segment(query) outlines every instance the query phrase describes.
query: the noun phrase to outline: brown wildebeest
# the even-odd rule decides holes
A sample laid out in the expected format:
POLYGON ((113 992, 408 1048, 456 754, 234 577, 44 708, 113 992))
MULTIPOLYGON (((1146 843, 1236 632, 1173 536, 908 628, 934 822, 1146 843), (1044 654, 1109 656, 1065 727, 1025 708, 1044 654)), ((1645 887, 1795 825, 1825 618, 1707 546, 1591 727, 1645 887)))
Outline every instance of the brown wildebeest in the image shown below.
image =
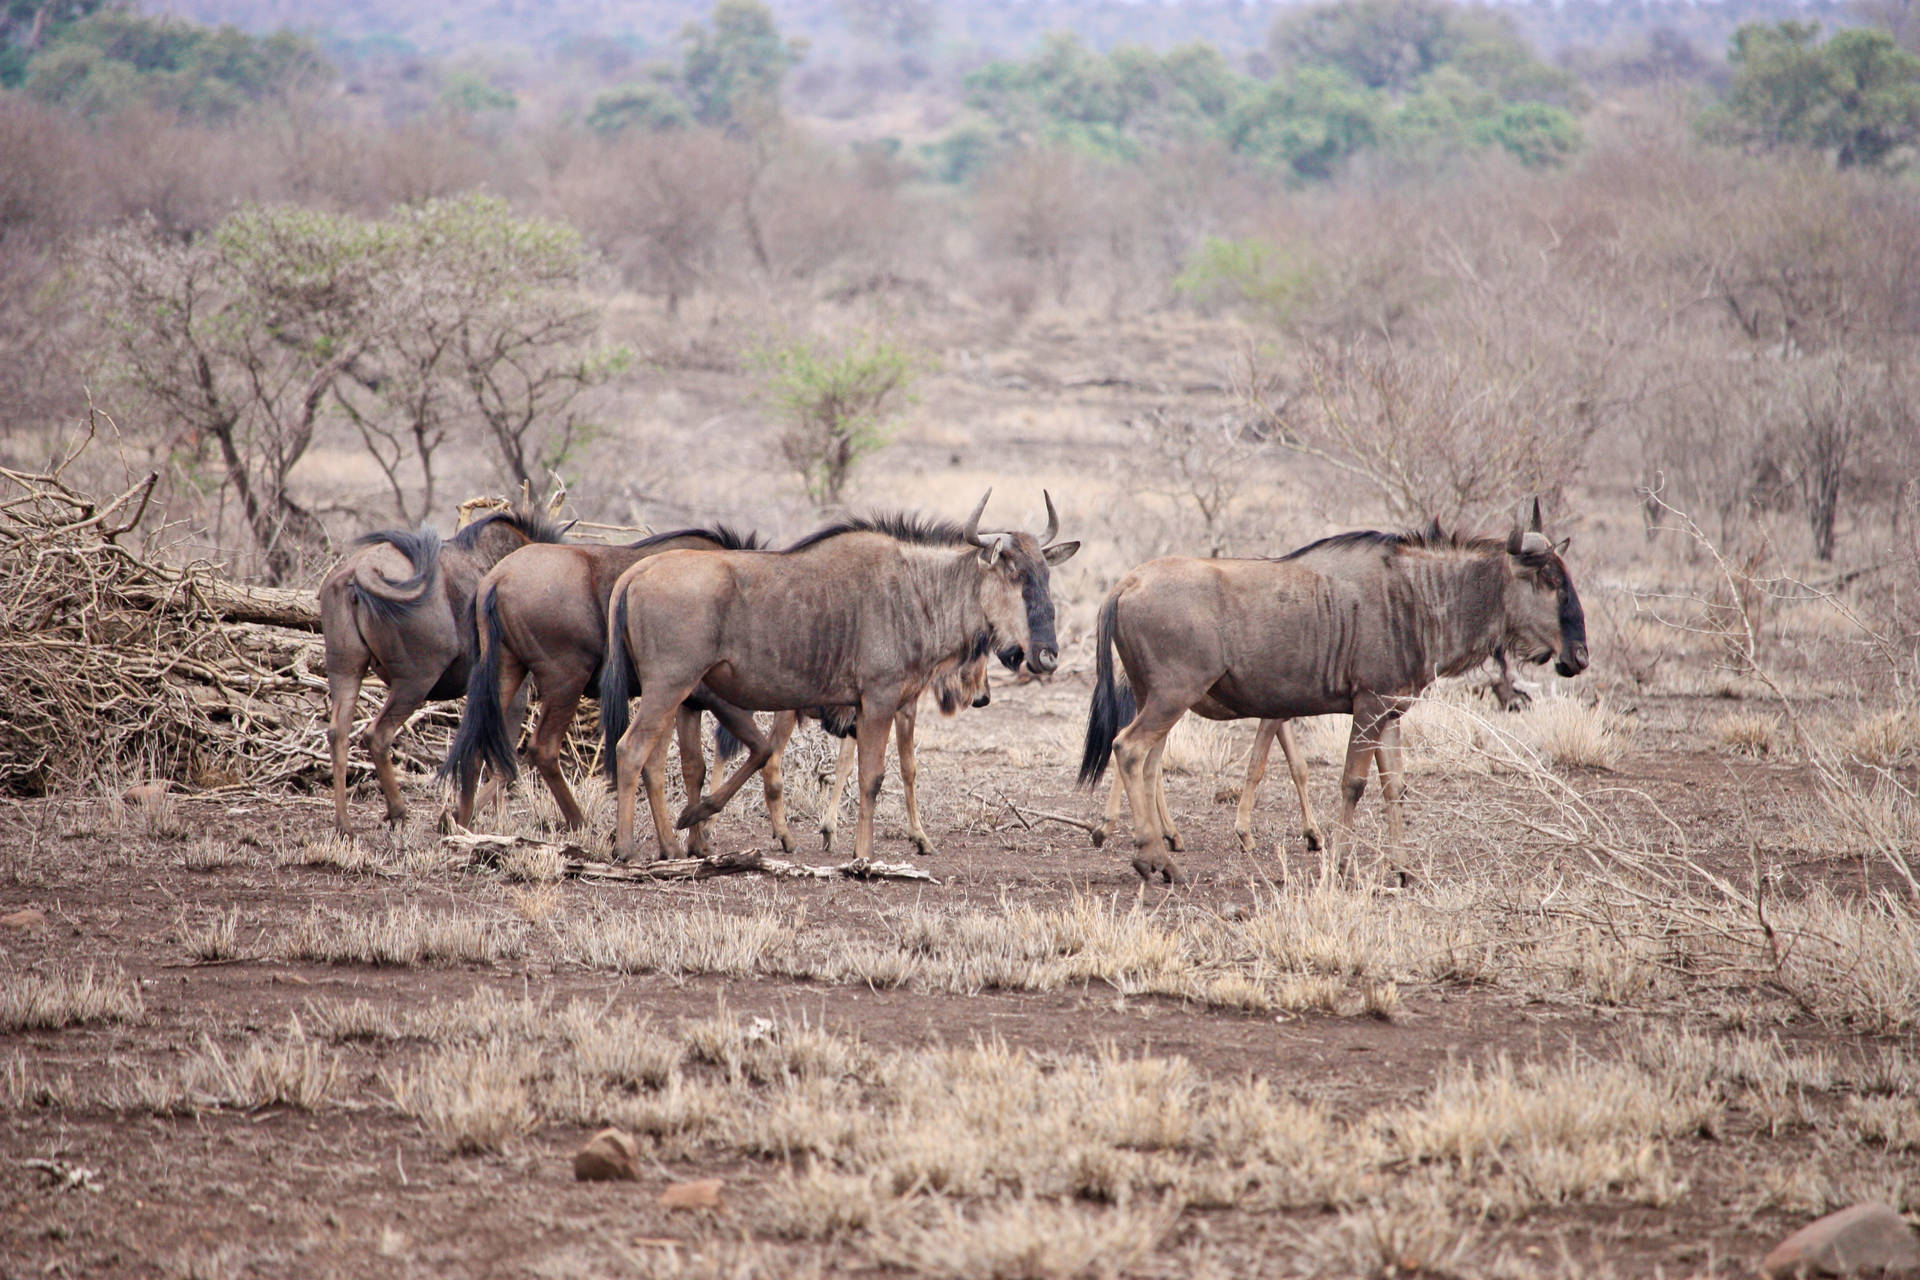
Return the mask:
POLYGON ((564 530, 537 508, 525 503, 507 512, 482 517, 446 542, 430 529, 380 531, 363 536, 318 589, 330 702, 329 740, 333 770, 336 832, 346 833, 346 769, 352 722, 360 686, 370 669, 388 685, 387 700, 365 735, 392 824, 403 820, 405 811, 389 749, 403 724, 425 701, 459 697, 465 692, 472 658, 470 612, 475 586, 484 573, 507 554, 532 542, 558 542, 564 530))
MULTIPOLYGON (((609 603, 618 577, 639 560, 671 550, 751 550, 761 546, 757 538, 720 526, 666 532, 626 545, 529 545, 502 559, 479 582, 474 599, 477 656, 470 675, 461 723, 442 771, 458 784, 454 820, 464 827, 471 822, 477 778, 483 763, 504 781, 516 776, 514 733, 507 709, 531 674, 542 710, 528 754, 530 762, 551 790, 569 830, 584 826, 585 817, 559 769, 560 753, 582 697, 597 684, 606 646, 609 603)), ((699 709, 690 704, 678 719, 682 768, 690 796, 699 796, 706 770, 700 744, 699 709)), ((714 710, 738 741, 765 744, 750 715, 705 699, 697 706, 714 710)), ((704 832, 697 829, 689 845, 696 854, 704 847, 704 832)))
MULTIPOLYGON (((1273 742, 1279 740, 1301 811, 1305 844, 1310 851, 1319 851, 1325 842, 1310 801, 1305 764, 1287 718, 1262 718, 1249 755, 1246 776, 1239 795, 1234 830, 1243 851, 1253 851, 1252 817, 1259 786, 1264 777, 1273 742)), ((1277 557, 1332 577, 1358 576, 1362 578, 1379 570, 1381 540, 1397 536, 1368 529, 1322 539, 1277 557)), ((1517 687, 1514 669, 1504 646, 1497 646, 1492 656, 1500 671, 1489 688, 1504 709, 1516 710, 1531 698, 1517 687)), ((1124 786, 1117 771, 1102 822, 1090 832, 1093 844, 1099 848, 1117 823, 1124 808, 1124 786)), ((1163 773, 1155 766, 1154 777, 1156 802, 1169 848, 1180 851, 1182 840, 1166 806, 1163 773)), ((1419 535, 1431 545, 1445 541, 1445 535, 1436 519, 1419 535)))
MULTIPOLYGON (((644 779, 663 852, 676 848, 665 810, 660 768, 674 709, 701 685, 733 705, 760 711, 854 707, 861 790, 855 856, 869 857, 886 735, 903 705, 927 686, 936 668, 972 653, 983 635, 1007 665, 1048 673, 1058 661, 1048 569, 1075 554, 1078 542, 1048 546, 1059 525, 1049 497, 1046 534, 978 533, 985 497, 964 526, 899 517, 851 520, 823 529, 780 552, 670 552, 636 563, 617 584, 600 696, 603 730, 617 782, 616 858, 632 855, 636 785, 644 779), (636 682, 642 698, 629 723, 627 697, 636 682)), ((686 827, 717 813, 759 761, 749 759, 709 798, 689 805, 674 825, 686 827)))
POLYGON ((1376 759, 1387 803, 1390 857, 1401 845, 1403 772, 1398 718, 1433 679, 1466 671, 1502 647, 1534 663, 1557 658, 1556 670, 1569 677, 1585 669, 1588 658, 1583 612, 1560 553, 1540 530, 1536 503, 1532 529, 1514 528, 1506 540, 1365 532, 1338 538, 1379 552, 1376 572, 1334 577, 1289 560, 1159 559, 1133 569, 1110 593, 1099 616, 1096 681, 1080 778, 1093 785, 1116 755, 1134 825, 1135 869, 1145 879, 1178 880, 1181 871, 1170 857, 1172 823, 1155 784, 1166 735, 1189 709, 1213 719, 1284 719, 1345 712, 1353 714, 1332 857, 1349 860, 1352 816, 1376 759), (1133 691, 1128 696, 1115 685, 1112 655, 1117 646, 1133 691), (1127 701, 1139 706, 1128 723, 1127 701))
MULTIPOLYGON (((812 712, 783 712, 776 718, 772 734, 774 748, 762 772, 771 823, 784 848, 791 850, 784 800, 783 766, 785 746, 802 718, 818 718, 828 732, 842 739, 833 781, 818 827, 826 850, 831 851, 845 787, 857 757, 853 715, 844 708, 822 716, 812 712)), ((963 706, 986 707, 991 701, 987 646, 984 634, 979 640, 976 653, 947 673, 936 675, 930 688, 942 716, 952 717, 963 706)), ((915 743, 918 696, 905 703, 894 719, 896 750, 900 763, 909 839, 919 854, 930 855, 937 852, 923 827, 917 805, 915 743)))

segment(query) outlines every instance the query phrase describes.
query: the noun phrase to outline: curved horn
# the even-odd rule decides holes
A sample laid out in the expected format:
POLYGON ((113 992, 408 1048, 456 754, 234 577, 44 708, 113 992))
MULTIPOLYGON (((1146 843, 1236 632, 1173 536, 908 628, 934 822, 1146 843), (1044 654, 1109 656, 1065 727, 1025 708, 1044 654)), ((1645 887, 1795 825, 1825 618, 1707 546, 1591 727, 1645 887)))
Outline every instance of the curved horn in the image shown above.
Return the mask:
POLYGON ((1543 528, 1540 503, 1539 499, 1536 495, 1532 502, 1531 520, 1529 528, 1531 532, 1541 532, 1543 528))
POLYGON ((1059 522, 1056 510, 1051 500, 1050 493, 1043 489, 1043 497, 1047 513, 1047 523, 1046 528, 1040 539, 1040 544, 1043 549, 1053 542, 1059 531, 1059 522))
POLYGON ((987 545, 980 537, 978 530, 979 523, 992 492, 990 486, 973 510, 964 527, 964 536, 969 543, 981 546, 987 545))

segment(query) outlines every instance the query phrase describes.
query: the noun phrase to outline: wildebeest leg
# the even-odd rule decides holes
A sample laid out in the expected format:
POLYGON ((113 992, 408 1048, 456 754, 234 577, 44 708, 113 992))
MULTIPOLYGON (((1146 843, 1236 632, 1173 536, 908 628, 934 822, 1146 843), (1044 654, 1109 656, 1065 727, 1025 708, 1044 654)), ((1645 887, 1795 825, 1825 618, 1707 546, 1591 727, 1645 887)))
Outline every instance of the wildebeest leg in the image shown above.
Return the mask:
POLYGON ((862 699, 856 731, 860 785, 854 854, 857 859, 871 858, 873 847, 874 816, 883 780, 886 744, 894 719, 900 708, 898 693, 891 697, 867 697, 862 699))
POLYGON ((1365 696, 1355 698, 1352 723, 1342 777, 1340 811, 1330 852, 1333 862, 1350 876, 1356 868, 1352 846, 1354 813, 1366 789, 1368 774, 1373 765, 1380 731, 1389 713, 1377 697, 1365 696))
MULTIPOLYGON (((628 861, 633 857, 636 794, 647 766, 652 766, 657 774, 664 757, 666 742, 680 705, 693 690, 694 684, 674 685, 662 678, 646 690, 632 720, 615 747, 616 798, 616 829, 612 852, 615 861, 628 861)), ((656 799, 653 786, 658 783, 657 775, 648 788, 663 857, 677 856, 681 848, 664 811, 664 788, 656 799)))
POLYGON ((798 724, 797 713, 789 711, 777 713, 771 733, 769 757, 761 772, 764 793, 771 827, 784 852, 793 852, 793 842, 788 822, 784 794, 783 762, 785 749, 798 724))
POLYGON ((857 742, 855 737, 842 738, 836 762, 834 778, 821 817, 819 830, 823 841, 823 848, 830 853, 841 810, 845 787, 855 765, 857 756, 857 742))
POLYGON ((1164 757, 1166 742, 1164 738, 1150 752, 1146 767, 1155 802, 1157 819, 1162 838, 1169 851, 1178 852, 1182 850, 1182 840, 1167 803, 1164 779, 1164 757))
MULTIPOLYGON (((702 740, 700 712, 684 705, 676 712, 676 733, 687 806, 683 813, 699 808, 706 775, 706 765, 702 740)), ((707 824, 704 820, 691 823, 675 823, 689 832, 686 842, 686 852, 689 857, 704 857, 708 850, 707 824)))
POLYGON ((1389 875, 1403 888, 1411 882, 1411 874, 1402 860, 1404 852, 1403 800, 1404 788, 1404 757, 1399 713, 1390 713, 1379 729, 1378 744, 1375 750, 1387 812, 1388 834, 1387 864, 1389 875))
POLYGON ((1307 774, 1304 760, 1289 720, 1279 720, 1277 734, 1296 792, 1302 815, 1304 837, 1308 851, 1317 851, 1323 848, 1324 840, 1310 802, 1307 774))
POLYGON ((1125 811, 1125 794, 1123 778, 1119 770, 1115 767, 1107 803, 1101 821, 1090 833, 1091 843, 1097 848, 1102 846, 1109 837, 1125 811))
POLYGON ((706 821, 719 813, 751 776, 761 771, 771 757, 772 747, 769 737, 762 733, 752 713, 716 698, 704 700, 704 705, 747 749, 747 755, 719 787, 703 799, 689 792, 689 803, 676 820, 675 826, 682 830, 706 821))
POLYGON ((908 824, 908 838, 920 855, 931 855, 937 852, 922 826, 915 789, 917 770, 914 741, 916 725, 917 701, 903 707, 895 717, 894 730, 908 824))
POLYGON ((379 714, 366 732, 365 739, 386 804, 386 820, 396 826, 405 819, 405 805, 400 792, 397 773, 390 754, 391 745, 410 716, 422 706, 435 681, 430 679, 390 686, 388 697, 379 714))
POLYGON ((1160 875, 1170 884, 1185 879, 1177 864, 1167 855, 1159 820, 1159 807, 1147 766, 1155 748, 1161 745, 1174 725, 1186 713, 1187 704, 1148 695, 1131 723, 1117 735, 1114 745, 1114 757, 1125 791, 1134 829, 1135 856, 1132 865, 1144 881, 1160 875))
POLYGON ((530 748, 531 763, 552 794, 559 808, 564 826, 569 830, 577 830, 585 825, 585 816, 564 777, 559 764, 565 740, 577 714, 578 705, 585 691, 585 681, 577 679, 563 686, 543 676, 540 718, 530 748))
POLYGON ((328 738, 332 761, 336 835, 347 834, 347 789, 346 784, 352 724, 358 696, 364 677, 365 667, 356 661, 343 660, 337 664, 332 662, 328 664, 330 715, 328 738))
POLYGON ((1259 724, 1254 742, 1249 754, 1248 766, 1236 809, 1234 829, 1242 851, 1252 853, 1254 846, 1252 819, 1258 787, 1264 777, 1272 743, 1276 733, 1284 728, 1285 720, 1263 719, 1259 724))
POLYGON ((682 857, 685 851, 669 823, 664 781, 669 740, 669 734, 663 732, 656 738, 656 745, 643 764, 641 770, 641 782, 646 792, 650 811, 653 816, 657 841, 656 860, 667 860, 682 857))

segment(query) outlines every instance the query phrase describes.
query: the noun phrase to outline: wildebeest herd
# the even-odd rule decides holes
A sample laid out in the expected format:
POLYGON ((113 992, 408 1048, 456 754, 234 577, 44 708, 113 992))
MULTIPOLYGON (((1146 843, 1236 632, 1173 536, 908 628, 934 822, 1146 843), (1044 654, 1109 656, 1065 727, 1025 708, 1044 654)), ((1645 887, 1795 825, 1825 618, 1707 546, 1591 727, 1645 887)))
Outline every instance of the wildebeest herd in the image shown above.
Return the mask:
MULTIPOLYGON (((405 817, 390 749, 399 728, 427 699, 466 697, 444 773, 455 783, 454 822, 470 824, 483 768, 493 790, 512 779, 529 678, 541 709, 526 755, 573 829, 586 820, 560 769, 562 746, 582 696, 596 693, 617 806, 614 857, 633 856, 637 789, 644 783, 661 857, 706 851, 706 824, 754 774, 761 776, 775 838, 790 851, 780 758, 802 716, 845 738, 833 799, 857 759, 860 789, 854 855, 869 857, 888 734, 896 736, 914 847, 932 853, 914 801, 913 715, 929 689, 946 713, 987 701, 987 659, 1045 677, 1060 661, 1049 569, 1073 557, 1049 494, 1043 533, 980 530, 989 490, 963 524, 899 515, 841 520, 777 550, 725 526, 665 532, 622 547, 568 543, 555 520, 525 505, 483 518, 445 542, 430 531, 367 534, 319 588, 328 674, 336 830, 347 831, 346 758, 356 697, 368 670, 385 680, 389 697, 364 735, 392 823, 405 817), (719 758, 746 757, 709 793, 701 744, 701 714, 715 717, 719 758), (663 783, 668 741, 677 736, 688 803, 670 817, 663 783), (777 713, 764 732, 753 713, 777 713)), ((1272 559, 1157 558, 1124 574, 1098 611, 1095 683, 1079 780, 1091 787, 1114 760, 1118 775, 1095 844, 1112 832, 1123 797, 1132 816, 1137 873, 1178 882, 1180 837, 1167 806, 1161 768, 1168 734, 1184 715, 1261 721, 1234 827, 1250 850, 1253 796, 1276 736, 1293 774, 1310 848, 1322 843, 1288 720, 1339 712, 1353 716, 1331 853, 1350 869, 1352 815, 1376 764, 1387 804, 1389 866, 1402 844, 1402 713, 1433 680, 1497 659, 1503 700, 1514 700, 1511 657, 1576 675, 1588 665, 1583 613, 1562 553, 1543 533, 1538 502, 1504 539, 1425 531, 1342 533, 1272 559)), ((821 828, 831 840, 836 803, 821 828)))

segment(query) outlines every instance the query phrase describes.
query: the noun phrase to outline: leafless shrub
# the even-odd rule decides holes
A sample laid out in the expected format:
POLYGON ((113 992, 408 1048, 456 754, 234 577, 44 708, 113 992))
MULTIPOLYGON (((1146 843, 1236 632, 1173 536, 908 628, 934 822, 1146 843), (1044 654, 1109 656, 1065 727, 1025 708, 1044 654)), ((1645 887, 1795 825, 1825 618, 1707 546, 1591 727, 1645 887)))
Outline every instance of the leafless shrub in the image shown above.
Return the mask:
POLYGON ((15 973, 0 983, 0 1032, 10 1033, 29 1030, 54 1030, 95 1022, 139 1022, 144 1016, 144 1003, 137 984, 118 969, 100 975, 92 965, 78 972, 15 973))

